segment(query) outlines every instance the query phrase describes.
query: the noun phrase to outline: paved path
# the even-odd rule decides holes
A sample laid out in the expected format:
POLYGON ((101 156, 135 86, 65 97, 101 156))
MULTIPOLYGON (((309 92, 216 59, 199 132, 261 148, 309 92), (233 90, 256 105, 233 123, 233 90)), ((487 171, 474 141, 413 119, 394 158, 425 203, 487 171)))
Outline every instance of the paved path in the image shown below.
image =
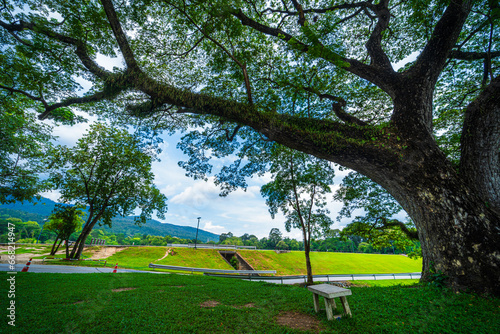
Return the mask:
MULTIPOLYGON (((29 268, 29 272, 42 273, 109 273, 113 272, 114 268, 102 267, 87 267, 75 266, 53 265, 41 265, 31 264, 29 268)), ((165 272, 156 272, 144 271, 129 269, 122 269, 118 268, 116 273, 143 272, 141 273, 169 274, 165 272)), ((9 264, 0 264, 0 271, 12 271, 9 264)), ((15 271, 20 272, 25 265, 26 264, 15 264, 15 271)))

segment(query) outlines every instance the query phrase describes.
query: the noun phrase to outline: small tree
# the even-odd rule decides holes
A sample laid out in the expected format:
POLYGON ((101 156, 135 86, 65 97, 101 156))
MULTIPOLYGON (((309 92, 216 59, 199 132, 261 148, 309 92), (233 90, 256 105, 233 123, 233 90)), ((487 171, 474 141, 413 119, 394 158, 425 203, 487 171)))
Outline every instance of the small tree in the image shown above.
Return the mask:
POLYGON ((69 206, 58 204, 57 203, 52 213, 49 217, 50 221, 45 224, 45 229, 55 232, 57 235, 52 248, 50 255, 54 255, 57 251, 64 240, 65 242, 66 254, 66 258, 69 258, 69 239, 72 233, 76 232, 81 229, 82 223, 85 221, 81 218, 86 214, 81 210, 82 206, 69 206), (56 248, 57 241, 59 241, 59 243, 56 248))
POLYGON ((280 240, 276 246, 275 249, 280 250, 288 250, 289 248, 289 246, 282 240, 280 240))
POLYGON ((59 147, 58 153, 64 168, 58 173, 53 175, 53 179, 60 189, 62 200, 88 206, 88 213, 86 222, 79 237, 76 241, 70 256, 72 258, 79 258, 83 249, 86 239, 96 224, 100 221, 104 224, 111 226, 111 219, 116 215, 127 216, 133 214, 136 208, 140 208, 141 212, 135 219, 136 224, 144 224, 151 216, 154 209, 158 218, 164 218, 164 214, 167 210, 166 199, 153 184, 154 176, 151 170, 151 165, 156 155, 154 148, 144 144, 140 138, 130 135, 127 131, 108 127, 98 123, 91 126, 89 132, 80 139, 74 148, 59 147))
POLYGON ((325 194, 331 192, 329 185, 333 183, 334 171, 329 163, 300 152, 277 146, 270 171, 274 180, 261 188, 261 193, 265 198, 273 219, 280 209, 286 217, 285 226, 288 232, 293 228, 301 229, 303 237, 307 272, 307 284, 313 284, 312 269, 309 255, 311 247, 311 237, 327 231, 333 222, 328 216, 329 212, 326 208, 326 199, 325 194))

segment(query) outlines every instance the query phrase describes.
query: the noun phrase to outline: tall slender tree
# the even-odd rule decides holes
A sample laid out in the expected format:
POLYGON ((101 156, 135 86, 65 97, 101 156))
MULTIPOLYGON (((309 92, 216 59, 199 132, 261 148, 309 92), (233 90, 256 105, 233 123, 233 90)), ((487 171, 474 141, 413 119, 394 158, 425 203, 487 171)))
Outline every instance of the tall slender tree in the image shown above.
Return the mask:
POLYGON ((310 258, 311 238, 327 232, 333 222, 328 215, 329 211, 326 207, 326 194, 331 192, 330 185, 333 184, 334 171, 331 165, 326 161, 318 159, 303 153, 291 150, 277 145, 270 170, 273 180, 261 187, 261 193, 265 199, 273 219, 280 210, 285 216, 285 226, 288 233, 293 228, 300 229, 303 237, 307 274, 307 284, 313 284, 312 268, 310 258))

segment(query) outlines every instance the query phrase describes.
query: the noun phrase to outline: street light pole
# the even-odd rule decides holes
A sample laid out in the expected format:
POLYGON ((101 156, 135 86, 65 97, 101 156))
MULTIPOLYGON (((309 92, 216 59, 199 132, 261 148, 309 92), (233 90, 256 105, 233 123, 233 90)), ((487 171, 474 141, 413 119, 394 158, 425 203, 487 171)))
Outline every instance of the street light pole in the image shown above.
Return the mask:
POLYGON ((201 217, 196 218, 198 219, 197 229, 195 241, 195 249, 197 249, 197 241, 198 233, 199 225, 201 217))

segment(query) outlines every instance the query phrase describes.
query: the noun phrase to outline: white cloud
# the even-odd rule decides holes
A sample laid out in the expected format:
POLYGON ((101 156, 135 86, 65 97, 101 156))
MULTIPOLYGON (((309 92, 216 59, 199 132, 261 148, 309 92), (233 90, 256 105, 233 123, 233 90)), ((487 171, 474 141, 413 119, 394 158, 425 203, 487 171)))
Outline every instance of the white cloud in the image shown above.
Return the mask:
POLYGON ((224 232, 227 229, 223 226, 219 225, 215 225, 210 221, 208 222, 206 222, 202 228, 203 230, 211 232, 216 234, 220 234, 224 232))
POLYGON ((54 191, 45 192, 41 193, 41 197, 42 196, 56 202, 58 201, 61 195, 59 191, 57 190, 52 190, 54 191))
POLYGON ((219 190, 217 186, 212 182, 197 181, 193 186, 187 187, 184 191, 179 194, 175 195, 170 201, 171 203, 178 204, 186 205, 195 208, 203 207, 207 206, 210 202, 216 200, 219 196, 219 190))

